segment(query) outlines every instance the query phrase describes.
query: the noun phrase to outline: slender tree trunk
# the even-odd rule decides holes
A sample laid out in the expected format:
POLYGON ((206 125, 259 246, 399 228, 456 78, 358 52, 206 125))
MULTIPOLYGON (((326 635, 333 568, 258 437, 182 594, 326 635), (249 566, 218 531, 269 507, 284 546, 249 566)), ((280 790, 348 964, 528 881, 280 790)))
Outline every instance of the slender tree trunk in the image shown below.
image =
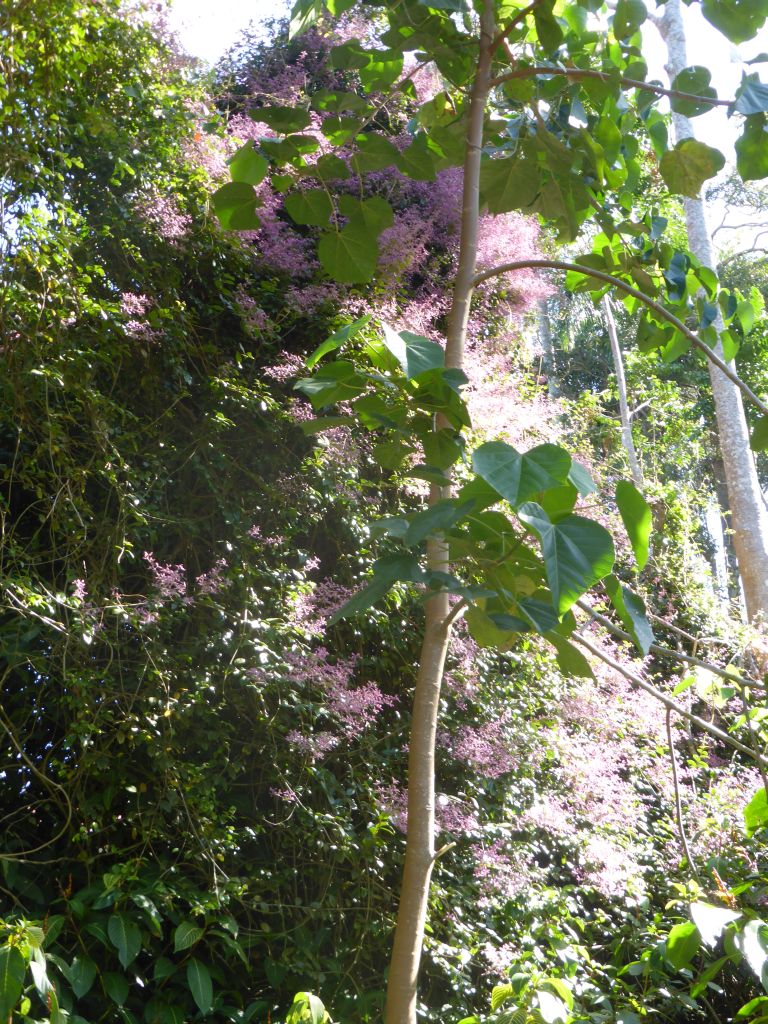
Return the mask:
MULTIPOLYGON (((434 834, 435 787, 434 756, 441 684, 450 637, 448 594, 440 592, 426 601, 425 626, 413 705, 408 768, 408 825, 405 862, 386 996, 385 1024, 416 1024, 417 986, 427 912, 430 880, 435 861, 434 834)), ((458 368, 462 365, 475 271, 479 220, 479 192, 484 116, 489 89, 495 23, 492 0, 484 0, 477 70, 470 101, 466 143, 459 264, 454 287, 446 348, 446 367, 458 368)), ((428 540, 427 563, 431 570, 448 571, 448 545, 438 538, 428 540)), ((430 493, 430 504, 448 495, 451 489, 434 486, 430 493)), ((447 424, 437 416, 435 430, 441 429, 447 424)))
POLYGON ((622 351, 619 342, 615 319, 607 294, 602 301, 603 310, 612 353, 615 374, 619 399, 622 441, 627 454, 630 470, 634 483, 639 487, 643 486, 643 475, 634 444, 630 415, 627 398, 627 392, 622 351))
MULTIPOLYGON (((768 620, 768 516, 763 502, 749 441, 749 435, 740 392, 710 361, 708 366, 712 388, 721 450, 732 520, 733 542, 743 586, 748 617, 750 621, 768 620)), ((686 44, 679 0, 667 0, 662 17, 657 23, 667 46, 669 59, 667 70, 672 80, 687 64, 686 44)), ((690 251, 706 266, 716 269, 704 206, 701 199, 685 199, 684 203, 690 251)), ((693 136, 690 119, 673 113, 673 122, 677 142, 693 136)), ((719 313, 714 325, 719 333, 725 329, 719 313)), ((722 357, 722 345, 718 342, 716 352, 722 357)))
POLYGON ((739 608, 743 618, 744 602, 741 590, 738 566, 738 560, 734 549, 729 500, 724 463, 722 459, 716 458, 713 463, 713 472, 719 508, 720 531, 725 567, 726 598, 733 602, 735 607, 739 608))
POLYGON ((548 395, 555 399, 559 393, 559 385, 549 313, 549 303, 547 299, 540 299, 537 304, 537 315, 539 331, 539 337, 543 355, 542 365, 547 378, 548 395))

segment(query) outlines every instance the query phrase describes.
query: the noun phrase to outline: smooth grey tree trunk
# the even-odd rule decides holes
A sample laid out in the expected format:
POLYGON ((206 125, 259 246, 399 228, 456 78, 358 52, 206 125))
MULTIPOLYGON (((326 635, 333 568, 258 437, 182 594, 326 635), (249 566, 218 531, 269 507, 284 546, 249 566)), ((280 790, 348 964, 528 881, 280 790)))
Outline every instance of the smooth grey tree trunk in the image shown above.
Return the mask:
MULTIPOLYGON (((749 446, 749 435, 740 392, 730 380, 712 363, 708 362, 721 451, 730 508, 733 542, 742 582, 748 619, 753 622, 768 621, 768 517, 759 485, 753 456, 749 446)), ((679 0, 667 0, 663 16, 656 23, 667 46, 668 60, 667 70, 671 80, 687 65, 685 33, 679 0)), ((711 237, 707 225, 703 200, 685 198, 684 203, 690 250, 702 264, 716 270, 711 237)), ((690 120, 679 114, 672 114, 676 142, 694 136, 690 120)), ((714 325, 720 333, 725 328, 719 313, 714 325)), ((722 347, 719 342, 716 351, 722 357, 722 347)))
POLYGON ((548 395, 555 399, 559 393, 559 381, 557 375, 554 345, 551 328, 549 310, 550 301, 546 299, 539 299, 537 305, 537 316, 540 342, 542 353, 542 367, 547 378, 548 395))
POLYGON ((643 474, 634 444, 631 422, 631 415, 629 410, 623 357, 619 341, 618 334, 610 300, 606 294, 601 301, 611 348, 619 400, 622 442, 626 451, 633 481, 639 489, 643 486, 643 474))

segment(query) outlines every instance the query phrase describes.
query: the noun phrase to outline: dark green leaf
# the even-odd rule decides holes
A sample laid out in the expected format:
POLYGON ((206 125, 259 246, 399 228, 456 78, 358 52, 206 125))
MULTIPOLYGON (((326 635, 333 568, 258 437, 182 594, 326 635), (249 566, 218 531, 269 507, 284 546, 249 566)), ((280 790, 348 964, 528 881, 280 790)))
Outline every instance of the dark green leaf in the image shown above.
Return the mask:
MULTIPOLYGON (((540 3, 534 7, 534 21, 538 38, 545 53, 549 55, 556 51, 563 39, 564 33, 559 23, 552 13, 552 8, 540 3)), ((626 0, 619 0, 620 4, 626 0)))
POLYGON ((244 182, 233 181, 221 186, 211 197, 211 205, 222 227, 231 230, 256 230, 260 225, 260 220, 255 211, 261 203, 254 190, 253 186, 244 182))
POLYGON ((406 376, 410 380, 427 371, 444 368, 445 354, 441 346, 430 340, 406 331, 397 333, 387 325, 383 323, 384 341, 387 348, 397 360, 406 376))
POLYGON ((329 618, 328 622, 330 626, 342 619, 369 608, 384 596, 396 581, 419 582, 423 577, 418 561, 413 555, 396 555, 382 557, 374 563, 371 583, 353 596, 329 618))
POLYGON ((294 389, 302 391, 310 400, 314 408, 318 409, 341 401, 354 399, 362 393, 366 385, 365 379, 357 374, 354 364, 344 360, 338 360, 323 367, 314 377, 301 379, 294 385, 294 389))
POLYGON ((107 994, 118 1006, 122 1006, 125 1002, 128 996, 129 990, 129 985, 127 979, 122 975, 113 972, 109 972, 103 975, 102 981, 107 994))
POLYGON ((212 1008, 213 998, 212 984, 209 972, 206 966, 196 958, 192 958, 188 963, 186 973, 188 985, 196 1005, 202 1014, 208 1014, 212 1008))
POLYGON ((531 502, 522 505, 518 510, 518 516, 534 533, 540 540, 548 581, 558 613, 563 614, 593 585, 611 572, 615 559, 613 542, 607 530, 593 521, 574 515, 568 516, 553 524, 539 504, 531 502))
POLYGON ((631 634, 636 645, 644 658, 647 654, 651 645, 656 641, 647 618, 643 601, 629 589, 621 584, 616 576, 612 575, 607 578, 605 585, 614 608, 621 619, 627 631, 631 634))
POLYGON ((311 120, 309 112, 303 109, 297 108, 267 106, 248 110, 249 115, 254 121, 266 123, 272 130, 285 134, 301 131, 310 126, 311 120))
POLYGON ((350 161, 358 174, 364 174, 394 165, 399 157, 399 152, 392 142, 383 136, 375 133, 356 136, 357 151, 352 156, 350 161))
POLYGON ((204 929, 188 921, 183 921, 178 925, 174 931, 174 952, 181 952, 190 948, 198 942, 202 937, 204 933, 204 929))
POLYGON ((762 416, 756 423, 752 431, 750 442, 750 448, 754 451, 763 451, 768 449, 768 416, 762 416))
POLYGON ((737 44, 753 38, 761 28, 768 14, 768 0, 702 0, 702 13, 706 19, 732 42, 737 44))
POLYGON ((363 283, 369 281, 375 272, 378 260, 378 245, 374 233, 356 223, 349 223, 339 232, 334 231, 324 235, 318 246, 318 255, 321 264, 330 277, 341 283, 363 283))
POLYGON ((765 113, 747 116, 742 134, 735 144, 737 159, 737 170, 744 181, 753 180, 759 180, 768 176, 768 126, 765 113))
POLYGON ((87 955, 83 954, 74 958, 68 974, 69 979, 74 995, 78 998, 84 997, 91 988, 97 975, 97 966, 87 955))
POLYGON ((410 524, 404 539, 406 545, 410 547, 419 544, 429 536, 437 533, 441 533, 457 524, 474 506, 474 502, 467 502, 459 505, 452 498, 436 502, 424 510, 413 514, 410 518, 410 524))
POLYGON ((312 369, 324 355, 341 347, 371 321, 371 315, 367 315, 339 329, 317 347, 311 355, 306 360, 307 369, 312 369))
POLYGON ((108 923, 108 933, 110 940, 118 951, 118 957, 122 966, 126 969, 137 955, 141 947, 141 933, 137 925, 126 913, 116 913, 110 916, 108 923))
POLYGON ((713 109, 713 104, 706 101, 707 98, 717 100, 717 94, 710 84, 711 80, 711 72, 703 66, 691 66, 680 72, 675 78, 672 84, 674 90, 704 97, 704 100, 694 100, 672 97, 670 101, 672 110, 687 117, 693 117, 713 109))
POLYGON ((761 82, 756 74, 746 77, 736 92, 734 108, 737 112, 746 115, 758 114, 768 111, 768 85, 761 82))
POLYGON ((287 211, 296 224, 307 225, 324 226, 328 224, 333 208, 331 200, 325 189, 312 189, 306 191, 292 194, 286 197, 284 204, 287 211))
POLYGON ((620 40, 626 40, 636 33, 647 18, 647 9, 642 0, 618 0, 615 11, 613 22, 613 28, 616 38, 620 40))
POLYGON ((568 479, 577 489, 580 495, 586 496, 597 491, 597 487, 587 469, 579 462, 573 460, 568 475, 568 479))
POLYGON ((639 569, 643 569, 647 563, 649 555, 649 543, 652 526, 652 517, 651 510, 644 498, 633 484, 627 481, 619 481, 616 490, 616 502, 633 550, 637 564, 639 569))
POLYGON ((26 971, 26 966, 24 956, 16 946, 5 945, 0 950, 0 1020, 5 1021, 9 1020, 22 993, 26 971))

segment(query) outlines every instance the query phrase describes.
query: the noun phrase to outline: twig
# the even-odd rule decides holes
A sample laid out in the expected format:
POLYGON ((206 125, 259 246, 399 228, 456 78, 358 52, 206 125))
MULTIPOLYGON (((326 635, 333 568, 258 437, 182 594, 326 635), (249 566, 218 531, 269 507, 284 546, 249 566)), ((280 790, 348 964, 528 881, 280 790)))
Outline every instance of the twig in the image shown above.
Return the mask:
POLYGON ((690 850, 684 826, 682 812, 682 804, 678 777, 676 757, 673 740, 671 724, 672 709, 668 707, 666 715, 666 727, 669 749, 672 771, 672 776, 675 799, 675 813, 679 836, 685 857, 695 878, 701 880, 690 850))

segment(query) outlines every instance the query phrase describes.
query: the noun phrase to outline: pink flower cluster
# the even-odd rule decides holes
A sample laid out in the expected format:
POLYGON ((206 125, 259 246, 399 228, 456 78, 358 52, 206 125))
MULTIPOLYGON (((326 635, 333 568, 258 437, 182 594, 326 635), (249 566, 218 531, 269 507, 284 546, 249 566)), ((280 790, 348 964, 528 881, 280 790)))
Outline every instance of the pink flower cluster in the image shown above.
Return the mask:
POLYGON ((170 564, 159 562, 152 553, 144 551, 143 557, 149 567, 153 582, 161 598, 169 600, 179 598, 185 603, 190 603, 192 598, 187 595, 187 588, 186 571, 183 564, 170 564))
POLYGON ((479 726, 463 725, 453 736, 443 733, 440 738, 441 742, 457 761, 461 761, 486 778, 496 778, 516 769, 519 764, 518 759, 511 750, 508 737, 509 727, 506 722, 499 720, 486 723, 479 726))

